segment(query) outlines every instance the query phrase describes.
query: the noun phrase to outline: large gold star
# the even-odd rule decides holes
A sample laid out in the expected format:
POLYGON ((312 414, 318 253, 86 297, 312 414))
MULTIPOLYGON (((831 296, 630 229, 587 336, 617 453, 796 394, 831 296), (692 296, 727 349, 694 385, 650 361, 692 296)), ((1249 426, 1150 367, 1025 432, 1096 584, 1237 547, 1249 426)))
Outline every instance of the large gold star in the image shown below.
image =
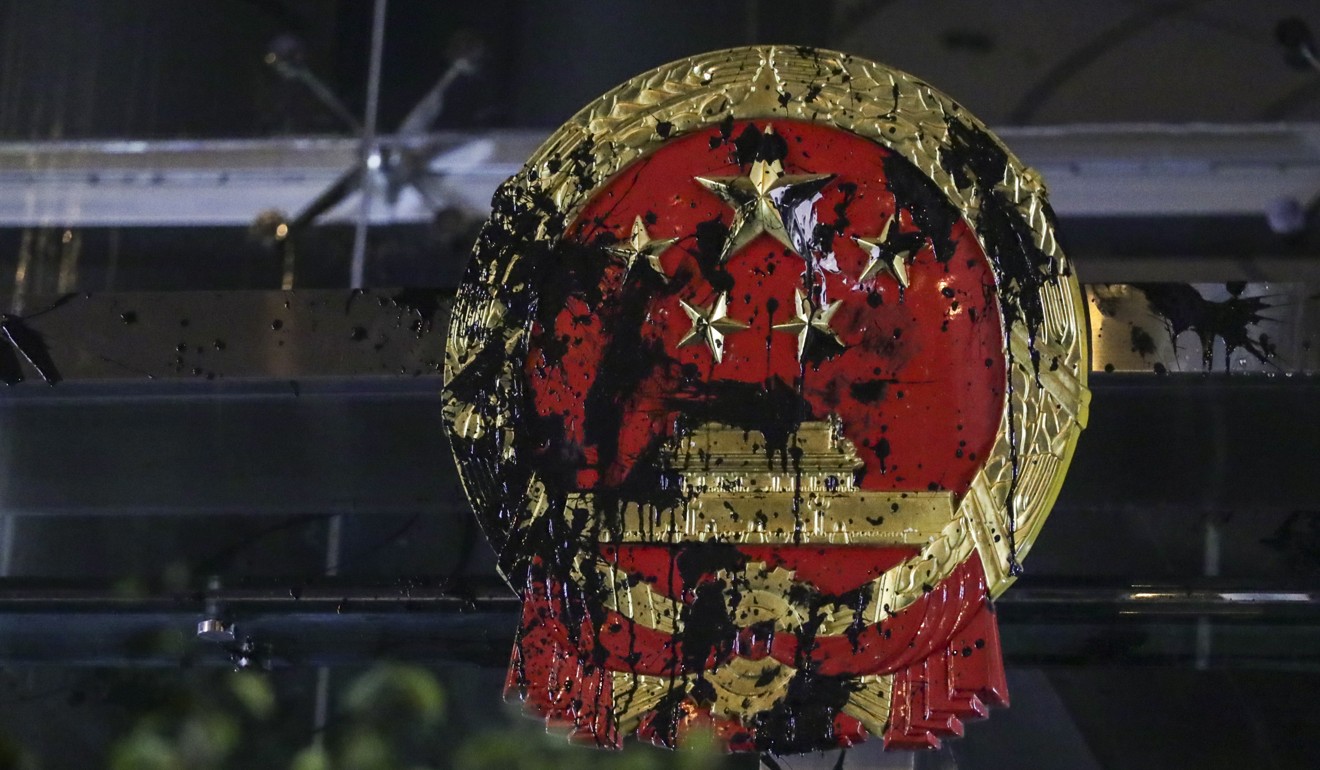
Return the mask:
POLYGON ((780 206, 784 201, 797 202, 807 200, 827 184, 833 175, 823 174, 801 175, 785 175, 781 161, 756 160, 752 163, 747 176, 719 177, 695 177, 698 182, 725 200, 735 211, 720 258, 721 264, 760 234, 766 232, 791 249, 797 250, 786 229, 780 206))
POLYGON ((740 321, 727 317, 728 294, 720 293, 712 305, 706 306, 694 306, 681 299, 679 301, 682 308, 689 318, 692 324, 691 330, 677 343, 679 348, 693 345, 704 345, 708 347, 716 364, 721 362, 724 349, 724 335, 747 329, 749 325, 740 321))
POLYGON ((893 231, 897 216, 892 214, 886 221, 879 235, 869 238, 854 236, 853 240, 869 254, 869 261, 858 279, 859 283, 868 280, 883 271, 895 279, 900 288, 906 289, 909 284, 908 266, 919 249, 911 246, 915 233, 905 234, 893 231))
POLYGON ((824 335, 844 347, 844 342, 831 325, 832 318, 842 304, 840 300, 833 301, 822 307, 813 307, 808 297, 804 295, 801 289, 795 289, 795 315, 787 321, 773 326, 774 330, 790 333, 797 336, 798 350, 798 359, 803 360, 813 334, 824 335))
POLYGON ((629 239, 618 243, 608 249, 610 253, 624 260, 626 266, 625 279, 630 276, 634 267, 644 258, 645 263, 666 283, 669 279, 664 273, 660 258, 664 251, 677 241, 677 238, 661 239, 652 239, 647 231, 645 223, 641 216, 636 216, 629 239))

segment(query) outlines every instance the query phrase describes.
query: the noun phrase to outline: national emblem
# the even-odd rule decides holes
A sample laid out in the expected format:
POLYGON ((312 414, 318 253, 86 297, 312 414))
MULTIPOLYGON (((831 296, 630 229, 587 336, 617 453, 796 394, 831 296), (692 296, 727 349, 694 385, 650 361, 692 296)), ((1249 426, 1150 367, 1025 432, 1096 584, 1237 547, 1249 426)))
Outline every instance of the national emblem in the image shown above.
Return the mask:
POLYGON ((1087 412, 1086 345, 1078 284, 1053 237, 1053 219, 1040 181, 955 102, 906 74, 846 55, 803 48, 751 47, 695 57, 643 74, 603 96, 562 127, 498 193, 458 296, 446 364, 446 419, 466 490, 499 554, 500 569, 525 602, 508 684, 532 709, 588 741, 615 747, 630 733, 672 747, 692 724, 710 726, 732 750, 794 752, 848 745, 876 733, 891 747, 929 747, 1007 697, 991 600, 1011 584, 1056 495, 1087 412))

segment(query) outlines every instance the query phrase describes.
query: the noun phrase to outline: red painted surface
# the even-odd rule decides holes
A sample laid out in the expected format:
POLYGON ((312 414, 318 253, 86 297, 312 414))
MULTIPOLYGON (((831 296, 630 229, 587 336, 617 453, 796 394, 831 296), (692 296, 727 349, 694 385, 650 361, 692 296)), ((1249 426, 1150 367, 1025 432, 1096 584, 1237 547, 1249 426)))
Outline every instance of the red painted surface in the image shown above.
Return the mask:
MULTIPOLYGON (((568 236, 590 245, 604 233, 625 240, 637 215, 645 218, 652 238, 679 238, 661 257, 671 287, 648 298, 641 340, 659 342, 672 361, 659 362, 630 396, 618 456, 602 466, 595 460, 598 443, 587 438, 587 395, 597 376, 608 376, 610 362, 602 356, 620 311, 622 265, 608 270, 600 285, 601 301, 576 296, 557 316, 554 330, 539 330, 526 366, 539 414, 561 420, 568 441, 582 452, 581 486, 619 484, 647 445, 670 432, 692 379, 762 383, 776 377, 791 385, 802 377, 804 394, 818 418, 835 413, 867 464, 860 486, 874 490, 925 490, 932 485, 963 493, 994 439, 1002 410, 1004 381, 1003 342, 991 270, 970 229, 960 221, 953 234, 956 255, 942 264, 928 245, 915 256, 905 292, 885 273, 857 283, 868 258, 851 236, 875 237, 895 210, 895 196, 888 191, 882 163, 893 153, 864 139, 824 125, 780 121, 773 128, 787 141, 786 174, 836 174, 814 207, 818 222, 835 228, 832 269, 828 255, 812 254, 815 286, 824 285, 826 299, 844 302, 832 325, 849 347, 818 366, 798 364, 795 337, 770 328, 789 319, 795 289, 804 287, 807 260, 764 233, 729 260, 729 316, 751 327, 727 336, 723 361, 717 365, 703 346, 676 347, 691 325, 677 301, 708 305, 718 293, 698 267, 696 230, 702 222, 733 219, 730 207, 694 180, 698 176, 738 176, 747 172, 731 161, 731 145, 710 146, 720 135, 716 127, 678 138, 621 172, 586 205, 568 236), (884 397, 868 403, 856 397, 854 385, 884 381, 884 397), (545 356, 540 343, 550 337, 568 341, 564 356, 545 356), (890 452, 883 461, 875 449, 884 438, 890 452)), ((902 231, 916 230, 906 210, 899 219, 902 231)), ((734 124, 734 137, 748 125, 734 124)))

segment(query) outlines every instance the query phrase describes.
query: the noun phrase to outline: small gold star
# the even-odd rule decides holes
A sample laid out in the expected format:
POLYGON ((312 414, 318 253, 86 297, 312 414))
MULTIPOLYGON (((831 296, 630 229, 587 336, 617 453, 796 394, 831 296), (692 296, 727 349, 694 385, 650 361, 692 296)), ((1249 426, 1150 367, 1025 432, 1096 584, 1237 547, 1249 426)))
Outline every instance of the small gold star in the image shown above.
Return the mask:
POLYGON ((795 315, 787 321, 773 326, 773 330, 796 334, 798 344, 798 359, 803 360, 813 333, 826 336, 841 346, 846 345, 831 325, 832 318, 841 305, 841 300, 830 302, 825 307, 814 307, 800 289, 795 289, 795 315))
POLYGON ((669 279, 664 273, 660 258, 664 251, 676 242, 677 238, 661 239, 652 239, 647 231, 645 223, 641 216, 636 216, 629 239, 608 248, 610 253, 623 259, 626 265, 625 280, 643 257, 645 262, 666 283, 669 279))
POLYGON ((704 345, 708 347, 716 364, 721 362, 724 349, 724 335, 747 329, 749 325, 740 321, 727 317, 727 309, 728 295, 723 293, 717 296, 713 304, 706 306, 694 306, 681 299, 679 301, 682 308, 689 318, 692 324, 691 330, 677 343, 680 348, 692 345, 704 345))
MULTIPOLYGON (((747 176, 721 177, 696 177, 696 181, 719 196, 734 209, 734 214, 720 258, 721 264, 760 234, 767 233, 791 249, 797 250, 786 229, 780 207, 782 200, 802 201, 810 198, 834 177, 828 174, 786 175, 780 161, 755 160, 752 164, 747 176)), ((772 127, 767 127, 766 132, 772 132, 772 127)))
POLYGON ((884 225, 879 235, 872 238, 854 236, 853 240, 869 254, 869 261, 858 279, 859 283, 868 280, 883 271, 895 279, 901 288, 907 288, 909 284, 908 266, 918 248, 908 246, 916 234, 891 233, 897 217, 892 214, 884 225))

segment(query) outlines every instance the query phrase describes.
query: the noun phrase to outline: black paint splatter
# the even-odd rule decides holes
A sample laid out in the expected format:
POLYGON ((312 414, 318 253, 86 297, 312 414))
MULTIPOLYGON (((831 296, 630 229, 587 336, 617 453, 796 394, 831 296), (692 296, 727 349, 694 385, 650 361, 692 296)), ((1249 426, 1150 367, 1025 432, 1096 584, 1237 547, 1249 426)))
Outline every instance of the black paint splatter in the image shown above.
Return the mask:
POLYGON ((753 125, 747 125, 734 141, 734 161, 741 166, 748 166, 757 161, 774 162, 782 162, 787 156, 788 148, 786 140, 775 131, 764 132, 753 125))
POLYGON ((1223 339, 1225 346, 1225 370, 1228 370, 1228 357, 1237 349, 1245 350, 1262 363, 1269 361, 1273 347, 1267 335, 1251 336, 1251 327, 1270 319, 1262 314, 1271 307, 1262 297, 1242 298, 1240 294, 1243 288, 1230 286, 1230 298, 1222 301, 1206 300, 1193 286, 1177 283, 1133 284, 1144 293, 1151 310, 1163 319, 1175 345, 1177 336, 1186 331, 1192 331, 1200 340, 1203 364, 1207 371, 1213 368, 1213 350, 1215 338, 1223 339))

